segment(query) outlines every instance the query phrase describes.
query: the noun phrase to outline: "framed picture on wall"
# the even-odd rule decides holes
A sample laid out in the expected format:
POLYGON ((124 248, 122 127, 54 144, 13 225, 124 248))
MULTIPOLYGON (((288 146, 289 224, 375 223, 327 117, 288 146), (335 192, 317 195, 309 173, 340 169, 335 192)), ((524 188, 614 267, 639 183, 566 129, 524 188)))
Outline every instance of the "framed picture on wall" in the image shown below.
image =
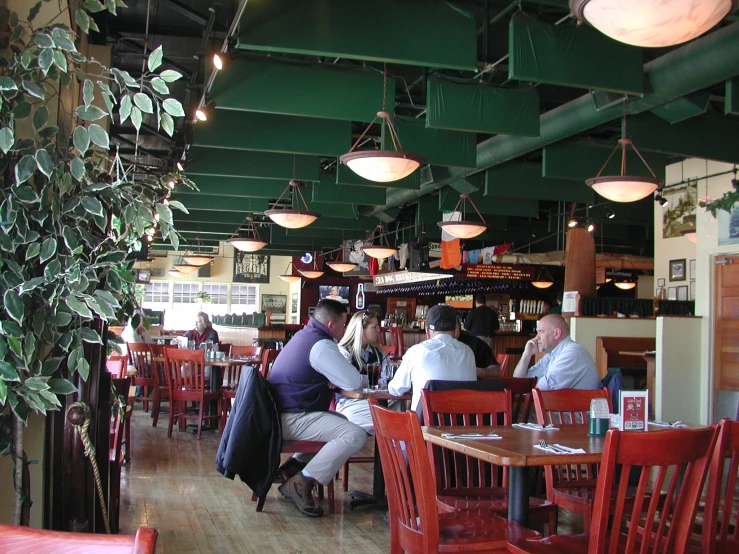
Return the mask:
POLYGON ((679 259, 675 260, 670 260, 669 265, 669 281, 682 281, 686 280, 686 259, 679 259))
POLYGON ((685 285, 677 287, 677 300, 686 301, 688 300, 688 289, 689 289, 687 285, 685 285))
POLYGON ((269 256, 252 254, 240 251, 235 251, 234 260, 233 283, 269 283, 269 256))
POLYGON ((696 279, 696 259, 691 259, 689 262, 689 277, 691 281, 696 279))
POLYGON ((689 300, 693 301, 694 299, 695 301, 695 281, 691 281, 690 284, 690 291, 689 300))
POLYGON ((658 279, 657 280, 657 286, 660 287, 664 287, 665 285, 665 278, 660 278, 658 279))
POLYGON ((668 300, 677 300, 677 287, 668 287, 668 300))
POLYGON ((269 311, 273 314, 286 314, 287 295, 261 294, 261 312, 269 311))
POLYGON ((291 313, 297 313, 298 309, 298 293, 294 293, 292 294, 291 303, 291 313))

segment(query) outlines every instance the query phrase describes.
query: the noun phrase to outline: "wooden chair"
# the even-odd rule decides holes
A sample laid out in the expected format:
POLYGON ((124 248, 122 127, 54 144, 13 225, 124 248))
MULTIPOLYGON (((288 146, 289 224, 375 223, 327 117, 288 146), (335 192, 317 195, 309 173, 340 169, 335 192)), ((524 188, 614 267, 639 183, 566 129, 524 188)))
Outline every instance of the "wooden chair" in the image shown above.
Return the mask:
POLYGON ((234 358, 245 357, 260 356, 262 353, 262 346, 252 346, 232 345, 229 356, 234 358))
POLYGON ((484 509, 441 509, 436 500, 436 489, 418 418, 413 412, 394 412, 380 407, 375 399, 369 400, 386 482, 389 502, 390 552, 394 554, 405 552, 416 554, 480 551, 489 552, 506 552, 506 541, 538 536, 535 532, 484 509))
POLYGON ((601 466, 602 470, 598 480, 590 533, 581 535, 555 535, 540 540, 528 539, 511 541, 508 551, 518 554, 584 554, 588 553, 629 554, 639 552, 684 554, 687 550, 698 503, 705 479, 717 432, 711 428, 697 430, 675 429, 648 433, 609 431, 606 436, 601 466), (619 479, 619 475, 629 475, 632 469, 639 472, 639 483, 632 498, 626 479, 619 479))
POLYGON ((401 359, 405 352, 403 334, 402 328, 398 327, 391 327, 391 336, 392 342, 396 349, 395 355, 401 359))
POLYGON ((126 401, 128 397, 131 379, 127 377, 120 379, 116 378, 112 379, 116 394, 124 399, 123 413, 119 410, 114 409, 111 415, 110 430, 109 459, 109 484, 108 507, 109 519, 112 533, 118 533, 120 502, 120 491, 121 469, 124 461, 123 450, 125 419, 131 408, 126 401))
POLYGON ((508 369, 509 364, 511 355, 509 354, 504 354, 496 354, 496 360, 501 370, 501 377, 512 377, 513 368, 508 369))
POLYGON ((158 533, 156 529, 142 526, 138 528, 135 535, 111 535, 88 533, 75 533, 36 529, 28 527, 0 524, 0 550, 5 554, 65 554, 73 552, 77 554, 155 554, 158 533))
POLYGON ((127 356, 118 355, 112 355, 106 358, 106 370, 111 374, 112 378, 117 379, 121 379, 126 377, 127 356))
POLYGON ((203 350, 192 350, 164 348, 170 403, 168 437, 172 437, 172 430, 175 419, 184 429, 184 421, 188 419, 195 419, 197 423, 197 440, 201 438, 202 425, 204 420, 217 420, 220 432, 222 390, 210 391, 206 390, 205 375, 205 362, 203 350), (211 401, 217 401, 218 406, 216 414, 206 414, 207 406, 211 401), (187 408, 187 402, 198 402, 194 408, 187 408))
POLYGON ((512 397, 512 421, 522 423, 528 422, 533 401, 532 392, 535 387, 537 381, 535 377, 527 378, 500 377, 490 379, 503 382, 504 389, 511 391, 512 397))
POLYGON ((224 353, 224 355, 229 356, 231 351, 232 345, 231 343, 219 343, 218 346, 218 351, 224 353))
POLYGON ((703 518, 701 547, 698 551, 722 554, 739 552, 739 511, 737 507, 737 474, 739 470, 739 422, 733 422, 724 418, 719 424, 719 434, 711 462, 703 518))
MULTIPOLYGON (((154 368, 153 374, 155 381, 152 404, 152 427, 156 427, 160 413, 169 413, 171 406, 171 402, 166 373, 166 364, 163 362, 153 362, 154 368), (166 402, 170 405, 165 408, 161 407, 162 402, 166 402)), ((164 357, 164 348, 173 348, 172 346, 155 344, 150 345, 153 358, 160 357, 164 357)))
POLYGON ((133 379, 132 386, 136 387, 143 386, 143 396, 137 397, 134 400, 143 402, 144 411, 148 413, 149 407, 149 403, 153 401, 153 391, 156 387, 155 379, 152 370, 152 352, 149 344, 141 343, 127 343, 130 363, 136 368, 136 375, 133 379))
POLYGON ((265 349, 262 353, 262 362, 260 370, 262 376, 265 380, 269 377, 269 372, 280 351, 272 349, 265 349))
MULTIPOLYGON (((221 406, 222 416, 221 428, 224 429, 232 406, 232 400, 235 399, 241 373, 244 368, 244 364, 238 363, 232 363, 226 369, 224 383, 221 388, 223 394, 223 398, 221 406)), ((252 347, 239 347, 242 348, 254 348, 252 347)), ((237 348, 235 345, 231 348, 237 348)))
MULTIPOLYGON (((582 465, 558 465, 544 466, 547 499, 561 507, 583 515, 585 532, 589 532, 598 475, 598 464, 584 464, 582 465)), ((604 398, 608 400, 610 412, 610 396, 608 389, 586 390, 565 389, 552 391, 544 391, 534 388, 532 392, 538 423, 544 425, 551 423, 557 426, 576 424, 587 424, 587 413, 590 407, 590 401, 594 398, 604 398)))
MULTIPOLYGON (((508 511, 508 474, 507 469, 432 444, 427 442, 428 453, 436 485, 437 502, 443 507, 460 508, 486 508, 506 518, 508 511)), ((464 426, 497 425, 502 417, 504 425, 511 425, 512 391, 479 391, 471 390, 435 391, 421 390, 421 398, 424 420, 428 426, 464 426)), ((557 506, 550 502, 532 497, 529 502, 532 521, 547 523, 549 535, 557 533, 557 506)))

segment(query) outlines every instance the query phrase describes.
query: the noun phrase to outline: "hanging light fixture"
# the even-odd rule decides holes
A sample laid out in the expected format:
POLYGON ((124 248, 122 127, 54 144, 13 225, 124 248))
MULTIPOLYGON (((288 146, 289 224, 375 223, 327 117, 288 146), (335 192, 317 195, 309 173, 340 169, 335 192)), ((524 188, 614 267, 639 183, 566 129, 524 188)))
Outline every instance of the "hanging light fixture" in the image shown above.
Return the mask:
POLYGON ((536 279, 530 283, 535 287, 541 289, 545 289, 553 286, 554 282, 548 270, 543 267, 541 267, 538 272, 536 279))
POLYGON ((291 196, 292 204, 292 208, 288 209, 272 209, 265 211, 265 214, 277 224, 283 227, 291 229, 296 229, 306 227, 318 219, 321 214, 309 211, 307 203, 300 190, 300 182, 295 179, 296 169, 296 158, 294 154, 293 159, 293 177, 289 182, 287 187, 277 200, 276 205, 279 203, 288 190, 292 189, 291 196), (302 200, 305 209, 301 211, 298 198, 302 200))
POLYGON ((198 270, 200 266, 193 265, 185 263, 184 259, 181 257, 179 261, 173 265, 173 269, 177 270, 181 275, 188 275, 198 270))
POLYGON ((697 234, 695 228, 690 228, 685 230, 681 231, 682 236, 689 240, 691 242, 695 244, 697 244, 697 234))
POLYGON ((247 215, 244 221, 248 222, 246 228, 243 232, 243 236, 241 235, 237 236, 239 228, 234 235, 226 241, 239 250, 245 252, 255 252, 265 247, 268 243, 265 241, 261 240, 251 215, 247 215))
POLYGON ((337 255, 335 260, 327 262, 325 263, 333 270, 338 272, 343 273, 350 271, 357 267, 357 264, 345 261, 344 248, 344 242, 342 236, 342 242, 339 249, 339 254, 337 255))
POLYGON ((298 269, 298 272, 306 278, 310 279, 314 279, 320 277, 324 274, 324 271, 318 270, 317 267, 316 260, 317 256, 315 254, 311 256, 313 261, 313 269, 298 269))
POLYGON ((636 283, 634 282, 630 282, 624 281, 622 282, 617 282, 616 281, 615 286, 622 290, 630 290, 636 287, 636 283))
POLYGON ((626 138, 626 117, 624 104, 624 113, 622 121, 622 129, 621 138, 596 176, 585 181, 597 193, 608 200, 616 202, 633 202, 643 199, 660 187, 661 183, 645 160, 633 144, 631 140, 626 138), (626 162, 627 148, 629 144, 653 177, 645 177, 626 174, 626 162), (616 176, 600 176, 614 155, 620 148, 621 154, 621 161, 620 174, 616 176))
POLYGON ((486 231, 487 225, 483 217, 468 194, 466 194, 466 179, 463 177, 463 192, 453 211, 453 214, 458 212, 461 203, 462 206, 460 220, 454 220, 438 222, 437 225, 444 231, 457 238, 466 239, 476 237, 486 231), (481 220, 481 223, 473 221, 467 220, 466 215, 466 204, 468 200, 481 220))
POLYGON ((171 276, 177 278, 181 277, 184 275, 177 269, 174 268, 167 271, 167 273, 171 276))
POLYGON ((650 47, 662 47, 676 45, 690 40, 709 30, 738 6, 735 0, 569 0, 570 9, 580 22, 587 22, 604 34, 618 41, 635 46, 650 47))
POLYGON ((289 283, 298 281, 301 277, 293 275, 290 269, 293 262, 289 261, 287 266, 285 272, 278 277, 284 281, 289 283))
POLYGON ((353 145, 349 152, 340 156, 340 161, 361 177, 368 180, 378 182, 392 182, 405 178, 411 174, 426 161, 422 155, 404 152, 396 129, 392 121, 392 116, 387 110, 387 64, 385 64, 383 74, 383 99, 382 108, 353 145), (355 150, 375 122, 379 117, 383 131, 381 138, 383 149, 379 150, 355 150), (392 150, 384 149, 386 139, 385 130, 389 135, 393 146, 392 150))
POLYGON ((192 253, 188 249, 182 257, 182 260, 188 264, 198 267, 206 265, 214 261, 215 256, 203 253, 201 253, 201 242, 199 237, 200 236, 196 237, 197 247, 197 253, 192 253))
POLYGON ((384 259, 398 252, 395 248, 390 247, 386 237, 383 233, 383 225, 378 225, 365 242, 365 246, 363 246, 363 252, 369 256, 378 259, 384 259), (379 245, 373 245, 376 235, 379 240, 379 245), (385 246, 381 245, 384 238, 385 246))

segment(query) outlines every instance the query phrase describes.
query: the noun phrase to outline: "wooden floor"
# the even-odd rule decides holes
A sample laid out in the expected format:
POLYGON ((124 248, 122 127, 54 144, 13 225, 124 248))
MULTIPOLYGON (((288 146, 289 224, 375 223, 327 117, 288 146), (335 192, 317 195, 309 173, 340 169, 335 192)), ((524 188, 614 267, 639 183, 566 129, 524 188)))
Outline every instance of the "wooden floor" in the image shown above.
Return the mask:
MULTIPOLYGON (((214 432, 203 433, 200 442, 191 434, 174 431, 171 440, 166 437, 166 414, 161 418, 157 428, 152 428, 149 414, 145 414, 138 404, 132 419, 133 460, 123 468, 120 523, 121 533, 133 533, 138 526, 147 525, 159 529, 158 554, 225 553, 362 554, 389 552, 389 530, 383 519, 385 511, 365 506, 350 512, 346 494, 341 489, 341 482, 336 480, 337 514, 329 514, 324 500, 325 517, 316 519, 308 518, 298 513, 292 502, 283 499, 274 485, 262 513, 257 513, 251 498, 251 490, 237 478, 233 481, 225 478, 215 470, 215 456, 220 436, 214 432)), ((371 488, 371 464, 353 464, 351 468, 350 488, 369 492, 371 488)), ((579 532, 580 519, 560 510, 560 532, 579 532)))

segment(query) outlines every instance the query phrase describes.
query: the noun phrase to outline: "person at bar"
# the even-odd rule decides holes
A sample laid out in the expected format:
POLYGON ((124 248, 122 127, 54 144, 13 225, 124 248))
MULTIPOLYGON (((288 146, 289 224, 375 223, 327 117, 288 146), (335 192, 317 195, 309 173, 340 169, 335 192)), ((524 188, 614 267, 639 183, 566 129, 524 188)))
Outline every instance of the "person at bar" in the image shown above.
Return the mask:
POLYGON ((477 381, 477 371, 474 355, 470 348, 455 338, 458 328, 458 317, 455 308, 445 304, 439 304, 429 309, 426 319, 426 340, 409 348, 403 357, 403 361, 388 385, 389 392, 394 395, 401 395, 412 389, 411 410, 415 411, 419 403, 421 391, 429 380, 477 381))
POLYGON ((198 348, 201 344, 211 340, 214 344, 219 342, 219 338, 218 333, 214 330, 207 314, 201 311, 196 314, 194 329, 188 332, 185 336, 189 341, 195 341, 195 347, 198 348))
POLYGON ((601 381, 595 363, 586 349, 572 340, 569 335, 569 325, 559 314, 549 314, 538 321, 536 337, 527 342, 522 356, 513 373, 513 377, 538 377, 537 387, 542 390, 574 389, 593 390, 601 388, 601 381), (538 352, 543 352, 547 354, 529 369, 529 364, 532 356, 538 352))
POLYGON ((458 324, 456 338, 472 350, 475 360, 475 364, 477 368, 477 375, 478 379, 492 378, 501 376, 501 369, 495 358, 491 349, 488 344, 463 329, 462 330, 458 324))
POLYGON ((327 486, 346 461, 363 447, 367 439, 366 431, 339 414, 329 411, 335 388, 356 389, 361 388, 361 377, 356 368, 346 360, 335 343, 342 338, 347 319, 346 306, 336 301, 323 299, 317 304, 314 314, 305 327, 294 335, 277 357, 268 378, 273 388, 280 411, 283 440, 294 441, 298 440, 321 441, 327 443, 316 455, 296 453, 279 468, 289 478, 280 487, 280 493, 293 501, 300 512, 311 517, 321 517, 324 511, 313 502, 313 490, 318 482, 327 486))
POLYGON ((494 347, 494 332, 499 329, 498 314, 486 305, 486 298, 484 292, 476 292, 474 299, 475 306, 467 315, 464 322, 464 329, 474 336, 479 338, 487 344, 492 350, 494 347))

